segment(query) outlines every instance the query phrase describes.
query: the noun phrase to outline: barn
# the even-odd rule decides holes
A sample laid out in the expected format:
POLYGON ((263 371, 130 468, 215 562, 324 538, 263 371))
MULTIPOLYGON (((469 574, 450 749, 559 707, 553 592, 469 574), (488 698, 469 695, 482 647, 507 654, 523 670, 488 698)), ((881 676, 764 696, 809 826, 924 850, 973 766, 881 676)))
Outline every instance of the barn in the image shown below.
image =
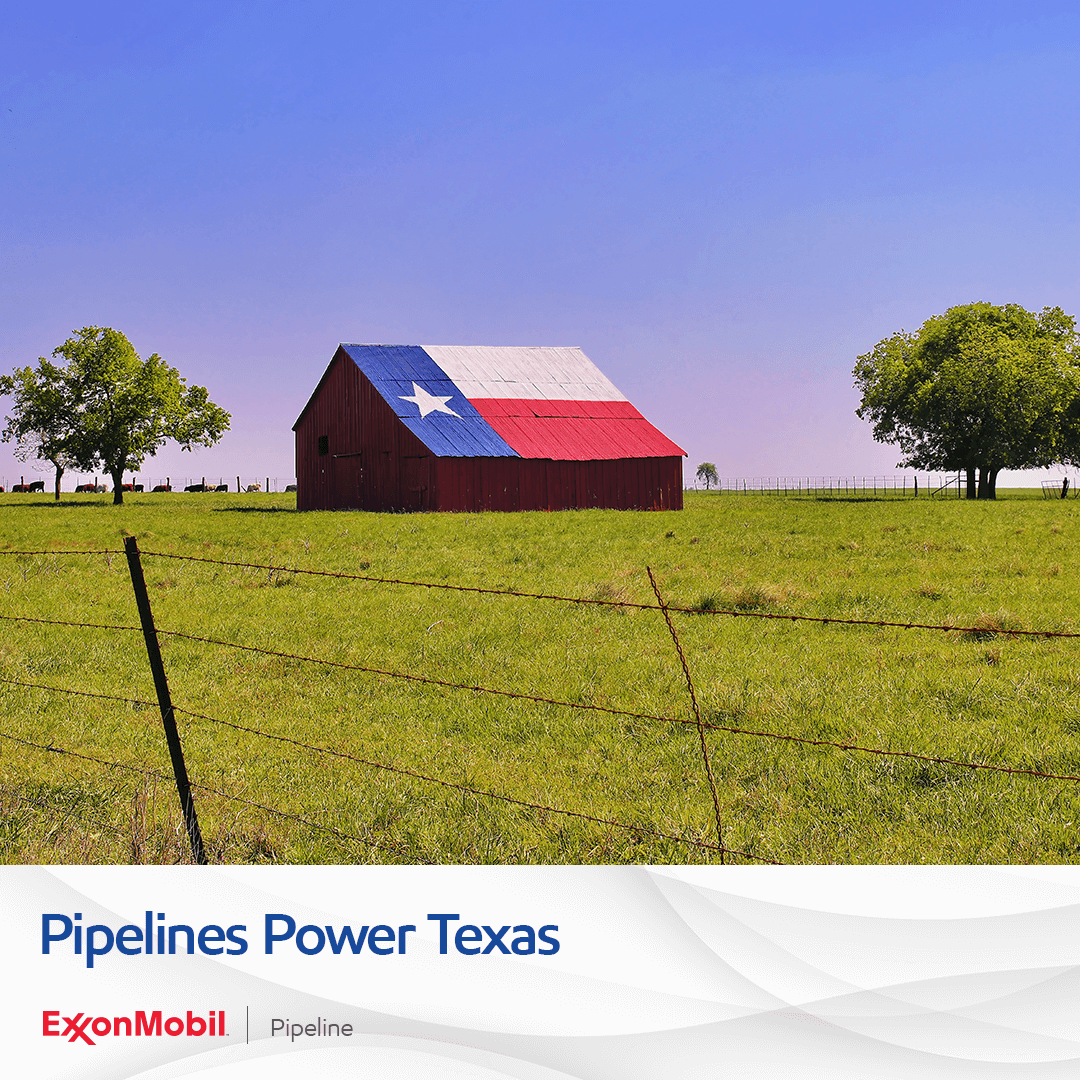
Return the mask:
POLYGON ((389 511, 561 510, 578 508, 682 509, 682 449, 646 420, 578 347, 409 346, 341 344, 296 422, 297 505, 300 510, 351 509, 389 511))

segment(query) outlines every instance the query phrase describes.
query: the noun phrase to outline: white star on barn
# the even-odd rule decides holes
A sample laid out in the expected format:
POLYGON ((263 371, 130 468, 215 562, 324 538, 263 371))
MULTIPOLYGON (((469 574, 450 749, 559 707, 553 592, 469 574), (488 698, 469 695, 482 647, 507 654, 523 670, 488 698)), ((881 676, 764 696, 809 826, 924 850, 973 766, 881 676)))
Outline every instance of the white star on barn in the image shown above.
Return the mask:
POLYGON ((460 418, 460 416, 446 405, 453 395, 443 397, 430 394, 416 383, 412 382, 414 396, 398 395, 401 399, 415 403, 419 409, 421 418, 425 418, 430 412, 442 412, 460 418))

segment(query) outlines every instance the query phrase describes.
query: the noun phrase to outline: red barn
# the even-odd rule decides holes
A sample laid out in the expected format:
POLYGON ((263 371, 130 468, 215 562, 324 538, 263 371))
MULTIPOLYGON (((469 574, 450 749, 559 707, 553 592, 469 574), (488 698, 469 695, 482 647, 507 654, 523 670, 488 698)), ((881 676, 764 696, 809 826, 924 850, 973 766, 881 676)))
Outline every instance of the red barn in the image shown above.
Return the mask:
POLYGON ((296 423, 297 508, 385 511, 554 510, 593 507, 627 509, 682 509, 682 449, 653 427, 578 348, 403 346, 341 344, 296 423))

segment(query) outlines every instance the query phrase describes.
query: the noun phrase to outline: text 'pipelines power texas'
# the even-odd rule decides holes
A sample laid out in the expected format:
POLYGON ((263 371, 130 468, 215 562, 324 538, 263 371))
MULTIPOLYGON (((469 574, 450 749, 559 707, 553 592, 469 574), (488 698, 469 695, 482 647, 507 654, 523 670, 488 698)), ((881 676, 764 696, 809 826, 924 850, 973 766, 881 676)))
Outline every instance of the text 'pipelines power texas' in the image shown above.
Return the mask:
MULTIPOLYGON (((61 953, 85 957, 86 968, 94 968, 96 959, 104 956, 175 955, 240 956, 248 951, 247 924, 206 924, 200 927, 182 923, 165 924, 165 913, 146 911, 143 925, 131 923, 115 928, 100 922, 84 926, 82 912, 41 914, 41 952, 46 955, 61 953)), ((285 913, 266 913, 263 918, 263 952, 269 956, 287 950, 309 956, 321 954, 327 947, 332 955, 370 953, 376 955, 406 954, 408 935, 417 931, 415 923, 363 925, 358 927, 306 924, 298 927, 295 918, 285 913)), ((459 913, 428 913, 425 920, 439 923, 439 955, 453 953, 468 956, 499 954, 552 956, 560 950, 556 924, 505 923, 499 926, 463 922, 459 913)))

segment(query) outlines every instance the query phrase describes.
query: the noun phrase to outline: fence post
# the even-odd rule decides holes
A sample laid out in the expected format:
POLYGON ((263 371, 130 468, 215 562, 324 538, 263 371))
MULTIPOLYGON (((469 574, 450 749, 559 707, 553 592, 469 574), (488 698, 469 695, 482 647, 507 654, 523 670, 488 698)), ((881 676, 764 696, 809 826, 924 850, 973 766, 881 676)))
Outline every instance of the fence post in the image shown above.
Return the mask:
POLYGON ((674 643, 683 671, 688 689, 699 734, 700 744, 706 776, 710 789, 714 808, 718 848, 721 864, 725 863, 725 852, 719 796, 712 770, 702 717, 690 671, 675 627, 671 619, 667 605, 659 589, 651 568, 647 566, 646 570, 661 611, 674 643))
POLYGON ((124 538, 125 550, 157 696, 181 805, 195 863, 204 866, 207 861, 193 800, 165 672, 143 573, 137 540, 133 535, 124 538))

